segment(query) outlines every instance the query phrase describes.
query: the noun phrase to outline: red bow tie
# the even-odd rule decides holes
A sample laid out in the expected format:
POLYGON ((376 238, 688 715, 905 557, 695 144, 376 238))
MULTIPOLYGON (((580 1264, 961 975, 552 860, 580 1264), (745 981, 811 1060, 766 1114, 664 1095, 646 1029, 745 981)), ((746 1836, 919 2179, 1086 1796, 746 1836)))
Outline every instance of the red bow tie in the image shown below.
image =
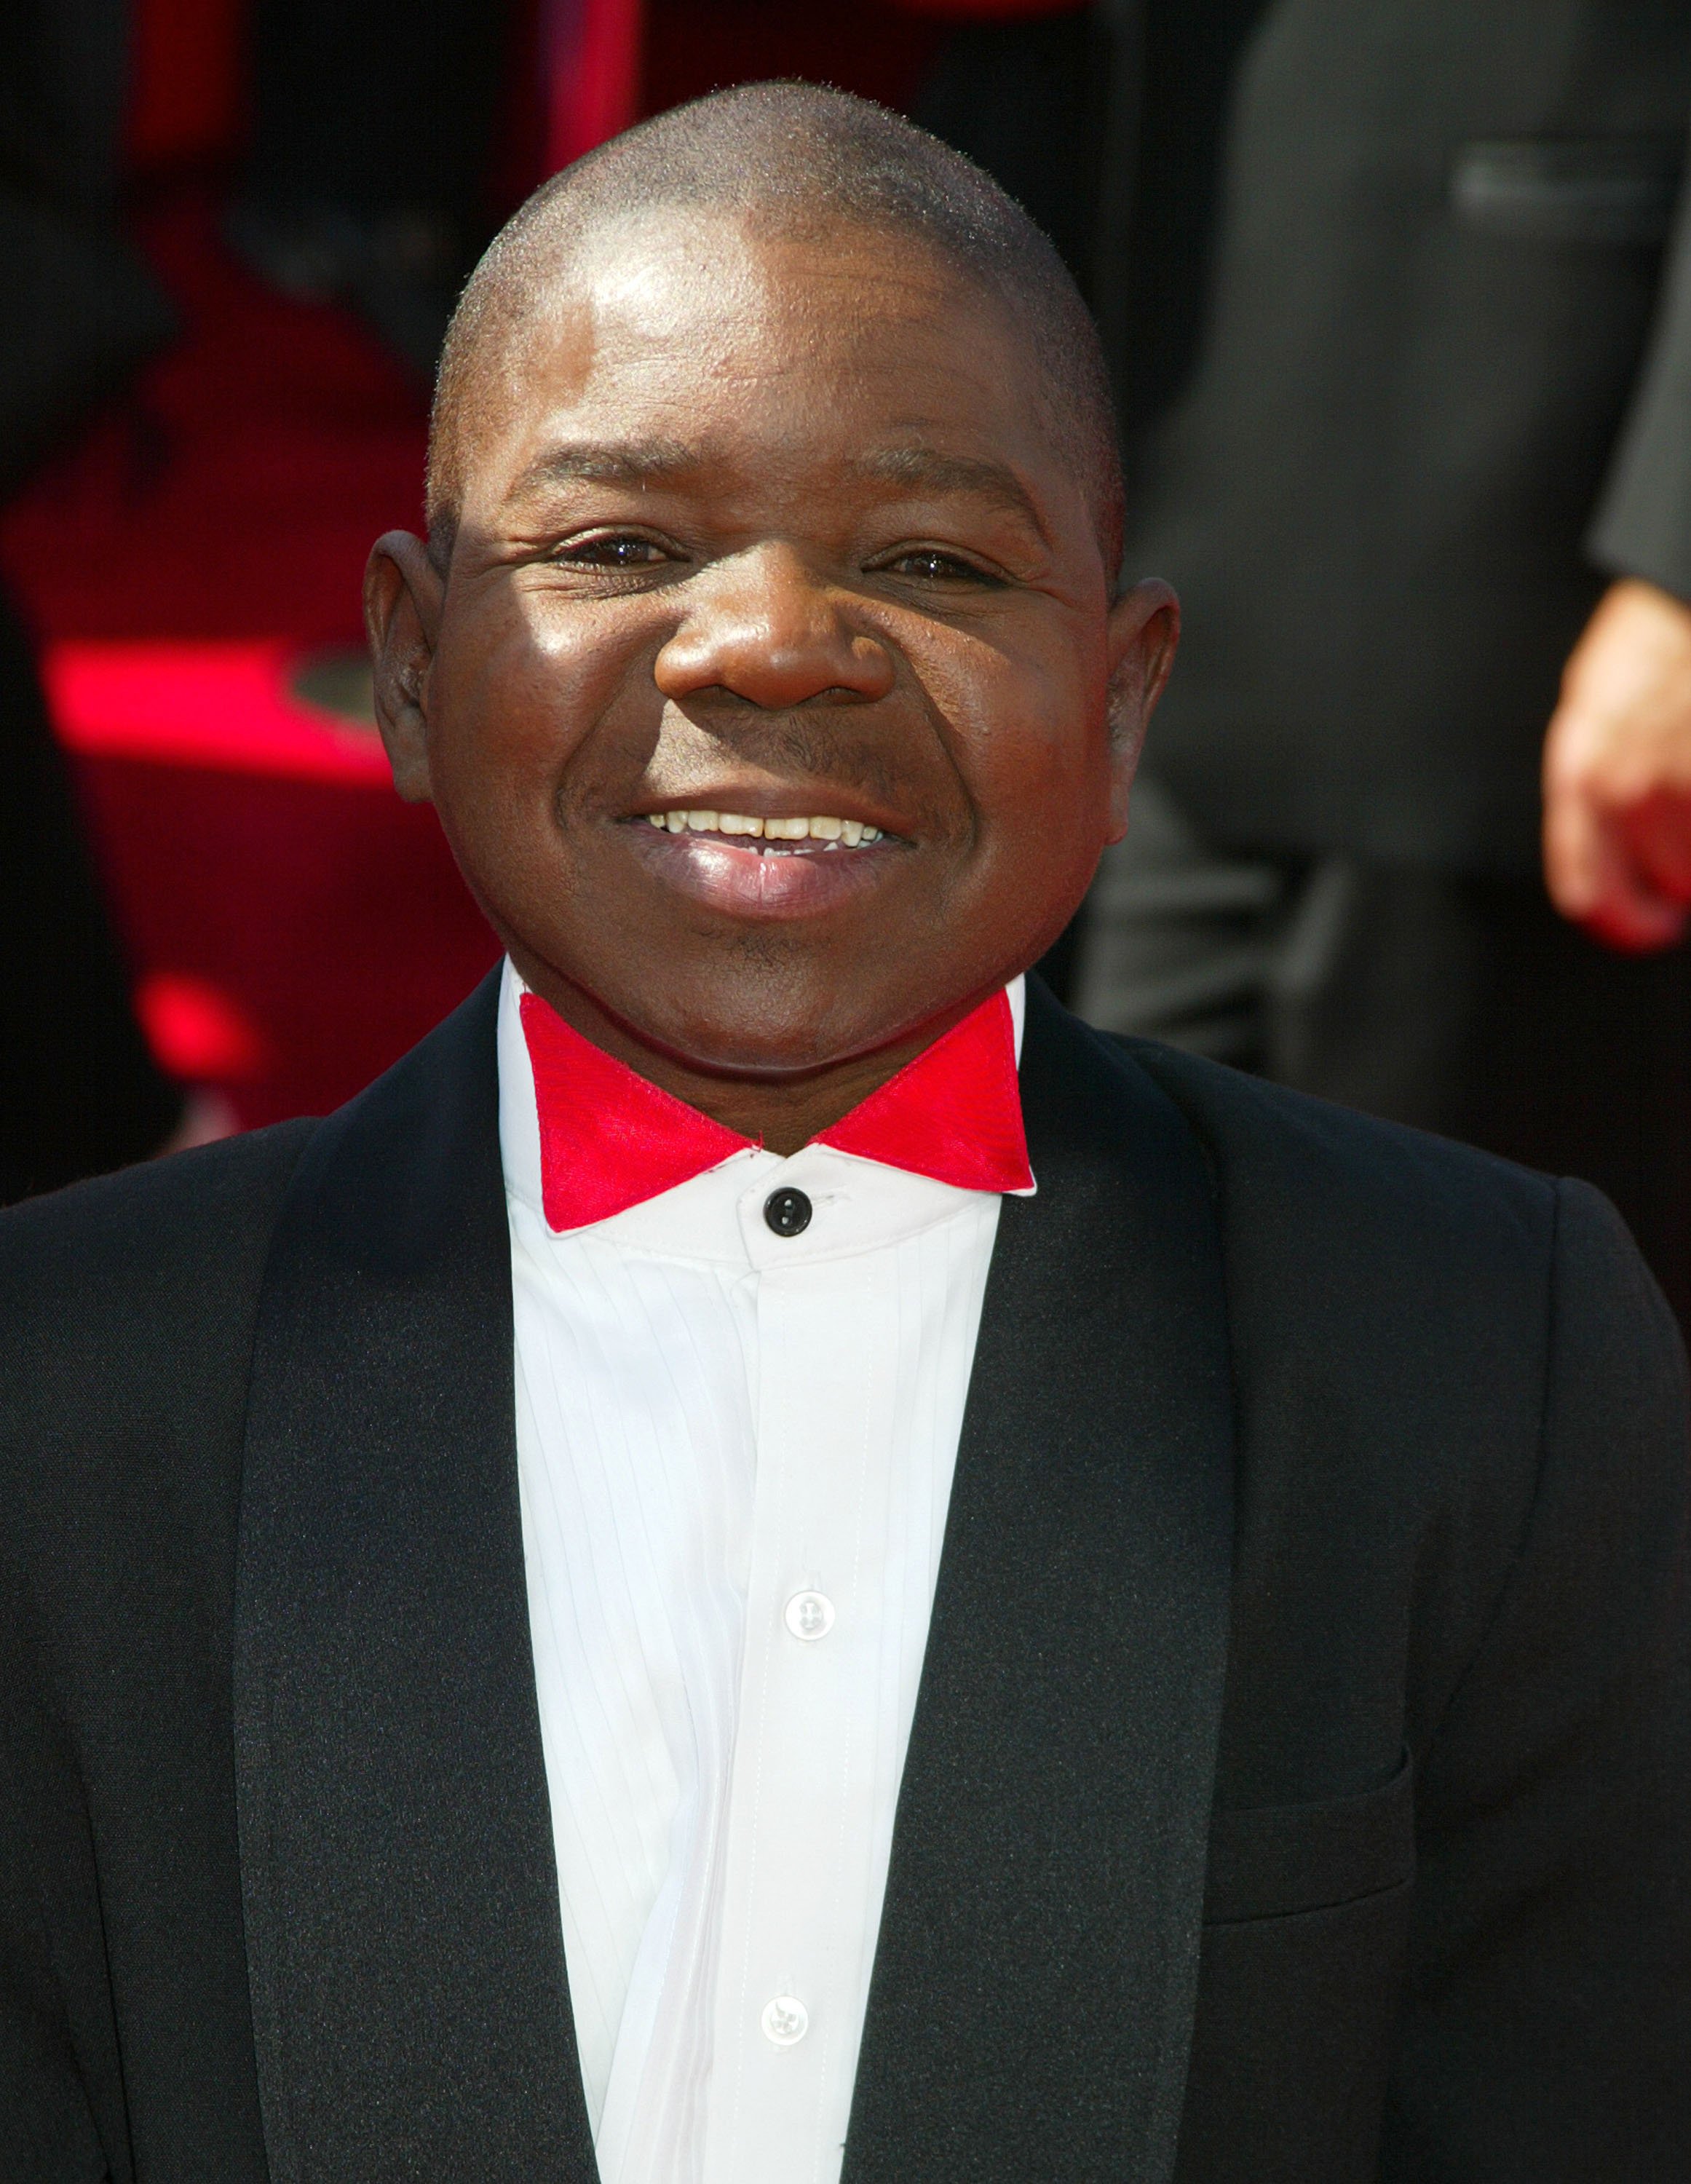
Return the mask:
MULTIPOLYGON (((520 1011, 537 1089, 545 1218, 553 1232, 574 1229, 600 1221, 690 1179, 753 1145, 752 1142, 662 1090, 581 1037, 538 996, 525 992, 520 1011)), ((1001 991, 947 1033, 814 1142, 965 1189, 1010 1193, 1032 1188, 1008 996, 1001 991)))

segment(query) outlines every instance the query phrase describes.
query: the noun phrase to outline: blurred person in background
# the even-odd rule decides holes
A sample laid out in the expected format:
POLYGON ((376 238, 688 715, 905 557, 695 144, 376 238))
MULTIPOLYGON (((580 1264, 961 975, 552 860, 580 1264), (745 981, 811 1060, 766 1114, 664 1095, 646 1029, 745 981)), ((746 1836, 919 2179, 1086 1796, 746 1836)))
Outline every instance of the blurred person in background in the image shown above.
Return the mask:
MULTIPOLYGON (((31 642, 14 608, 0 592, 0 1204, 222 1132, 227 1118, 187 1097, 155 1064, 131 1006, 128 973, 81 832, 67 769, 52 733, 31 642)), ((127 75, 127 9, 114 0, 16 0, 0 14, 0 261, 5 271, 0 318, 0 499, 14 492, 35 465, 174 334, 172 308, 121 232, 118 214, 119 149, 127 75)))
POLYGON ((229 239, 252 267, 287 292, 309 299, 337 298, 356 310, 423 382, 430 380, 459 287, 498 223, 487 207, 488 170, 510 54, 509 8, 495 0, 411 0, 400 10, 349 7, 342 0, 255 0, 250 32, 253 130, 242 189, 228 218, 229 239))
POLYGON ((1092 161, 1087 216, 1067 236, 1110 341, 1125 415, 1150 419, 1132 447, 1126 576, 1155 571, 1182 594, 1188 639, 1136 790, 1134 824, 1101 872, 1073 957, 1071 1000, 1096 1023, 1167 1039, 1327 1096, 1595 1181, 1621 1206, 1683 1319, 1691 1316, 1691 961, 1680 943, 1691 886, 1691 230, 1680 188, 1691 102, 1691 13, 1672 0, 1568 0, 1549 10, 1471 0, 1145 0, 1037 21, 969 26, 952 40, 918 112, 1029 198, 1092 161), (1004 145, 1015 82, 1044 66, 1063 79, 1026 108, 1036 125, 1004 145))

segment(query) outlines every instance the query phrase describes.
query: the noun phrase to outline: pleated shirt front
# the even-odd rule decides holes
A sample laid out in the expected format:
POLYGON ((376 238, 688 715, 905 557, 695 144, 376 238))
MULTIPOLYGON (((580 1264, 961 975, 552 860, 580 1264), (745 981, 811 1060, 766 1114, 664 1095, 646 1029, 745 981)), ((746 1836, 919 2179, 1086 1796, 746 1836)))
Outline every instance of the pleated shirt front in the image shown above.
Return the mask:
POLYGON ((518 1460, 531 1635, 576 2037, 604 2184, 832 2184, 839 2171, 892 1837, 999 1200, 815 1145, 787 1160, 756 1148, 611 1218, 559 1235, 545 1224, 533 1081, 508 965, 500 1018, 501 1128, 514 1274, 518 1460), (765 1214, 772 1193, 801 1190, 811 1213, 800 1234, 781 1234, 765 1214))

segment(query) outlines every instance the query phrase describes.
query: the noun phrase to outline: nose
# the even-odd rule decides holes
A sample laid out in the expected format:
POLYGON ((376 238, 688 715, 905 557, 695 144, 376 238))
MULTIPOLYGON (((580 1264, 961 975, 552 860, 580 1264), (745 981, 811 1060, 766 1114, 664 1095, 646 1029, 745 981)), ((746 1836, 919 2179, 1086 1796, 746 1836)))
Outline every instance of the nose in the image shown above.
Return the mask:
POLYGON ((688 583, 686 617, 657 655, 654 677, 665 698, 679 702, 716 689, 766 710, 789 709, 824 695, 867 703, 889 694, 894 681, 894 665, 886 647, 871 634, 849 627, 840 600, 791 549, 770 543, 734 555, 688 583))

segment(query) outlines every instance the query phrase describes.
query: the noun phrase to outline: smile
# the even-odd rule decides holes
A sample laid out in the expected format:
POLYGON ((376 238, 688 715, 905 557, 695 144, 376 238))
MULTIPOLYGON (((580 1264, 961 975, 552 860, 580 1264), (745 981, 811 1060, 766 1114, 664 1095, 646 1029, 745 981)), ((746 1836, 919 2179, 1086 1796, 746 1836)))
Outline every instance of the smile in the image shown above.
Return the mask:
POLYGON ((866 903, 906 867, 915 843, 866 821, 833 815, 754 815, 710 808, 678 808, 631 815, 617 830, 659 884, 735 922, 809 919, 845 912, 866 903))
POLYGON ((826 815, 768 816, 701 809, 677 809, 643 816, 653 828, 672 834, 685 833, 734 838, 737 846, 765 856, 858 850, 884 839, 883 830, 859 821, 826 815))

